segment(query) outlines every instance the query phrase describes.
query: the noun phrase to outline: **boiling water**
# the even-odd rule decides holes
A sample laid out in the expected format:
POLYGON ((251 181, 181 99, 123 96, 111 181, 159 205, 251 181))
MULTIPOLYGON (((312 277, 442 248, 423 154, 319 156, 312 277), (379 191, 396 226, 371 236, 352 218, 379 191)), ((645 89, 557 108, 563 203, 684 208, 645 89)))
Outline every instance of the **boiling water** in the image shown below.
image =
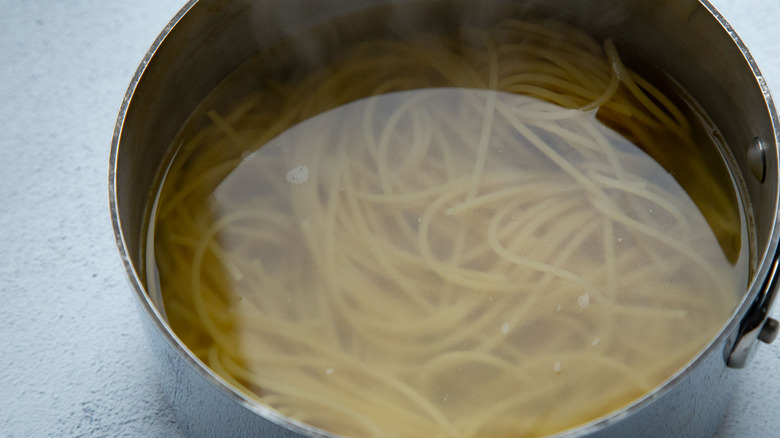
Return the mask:
MULTIPOLYGON (((637 113, 635 101, 619 94, 595 108, 566 109, 557 96, 564 96, 580 108, 576 94, 509 93, 513 71, 503 63, 473 74, 485 80, 435 80, 425 64, 435 54, 446 67, 447 44, 432 44, 425 37, 422 50, 401 59, 386 39, 357 48, 368 84, 356 91, 343 77, 335 89, 326 78, 346 74, 336 66, 281 86, 263 87, 230 110, 213 111, 210 103, 184 128, 156 198, 148 247, 149 287, 153 296, 159 293, 169 323, 178 336, 205 363, 244 394, 296 420, 342 435, 399 437, 540 436, 583 424, 636 400, 672 376, 706 346, 729 317, 747 283, 749 259, 745 223, 731 185, 708 198, 698 185, 721 178, 694 166, 702 144, 695 137, 702 129, 695 117, 670 123, 637 113), (371 54, 386 54, 401 65, 397 71, 385 62, 371 54)), ((487 66, 498 49, 478 44, 459 51, 482 49, 477 57, 487 66)), ((605 60, 607 74, 580 81, 609 87, 610 67, 605 60)), ((509 37, 500 31, 483 34, 502 43, 509 37)), ((469 55, 460 54, 466 77, 471 75, 469 55)), ((237 94, 230 82, 219 92, 237 94)))

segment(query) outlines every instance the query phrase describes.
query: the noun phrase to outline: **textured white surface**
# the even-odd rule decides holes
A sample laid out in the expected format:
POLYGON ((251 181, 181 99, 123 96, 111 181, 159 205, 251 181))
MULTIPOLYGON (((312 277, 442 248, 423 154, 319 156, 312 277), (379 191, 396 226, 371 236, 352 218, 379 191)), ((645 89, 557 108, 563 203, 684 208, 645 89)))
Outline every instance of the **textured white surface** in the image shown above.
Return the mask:
MULTIPOLYGON (((154 367, 114 245, 109 224, 106 185, 109 146, 118 107, 135 68, 160 30, 184 2, 180 1, 138 0, 132 2, 73 0, 67 2, 0 0, 0 336, 0 437, 175 437, 180 435, 157 384, 154 367)), ((717 438, 780 436, 780 345, 763 346, 750 367, 740 372, 740 383, 717 438)), ((780 94, 780 4, 775 0, 713 0, 750 48, 769 83, 780 94)))

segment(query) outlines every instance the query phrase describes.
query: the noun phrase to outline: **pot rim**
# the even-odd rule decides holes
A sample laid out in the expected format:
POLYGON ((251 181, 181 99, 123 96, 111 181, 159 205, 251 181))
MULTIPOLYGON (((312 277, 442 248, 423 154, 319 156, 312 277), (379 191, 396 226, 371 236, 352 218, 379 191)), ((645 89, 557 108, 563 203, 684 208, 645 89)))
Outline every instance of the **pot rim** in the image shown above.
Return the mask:
MULTIPOLYGON (((133 259, 125 240, 119 212, 117 190, 117 173, 119 150, 126 116, 147 67, 176 25, 200 0, 190 0, 172 18, 153 42, 133 75, 119 110, 111 142, 108 177, 108 192, 110 216, 114 238, 123 267, 137 301, 145 315, 174 351, 201 377, 233 401, 252 412, 280 426, 304 436, 334 438, 336 435, 287 417, 247 397, 214 372, 191 352, 177 336, 150 298, 138 273, 133 266, 133 259)), ((775 291, 766 289, 770 275, 773 275, 780 252, 780 214, 777 207, 780 194, 780 189, 774 198, 775 214, 769 240, 764 255, 756 255, 758 262, 746 293, 718 334, 695 356, 681 369, 650 392, 617 410, 591 421, 557 433, 549 438, 574 438, 597 432, 635 413, 670 391, 677 383, 696 371, 710 355, 722 353, 727 358, 734 344, 737 333, 759 301, 764 302, 764 316, 771 306, 775 291)), ((707 0, 697 0, 715 18, 742 54, 761 90, 772 124, 775 150, 780 146, 780 120, 767 84, 749 50, 722 14, 707 0)))

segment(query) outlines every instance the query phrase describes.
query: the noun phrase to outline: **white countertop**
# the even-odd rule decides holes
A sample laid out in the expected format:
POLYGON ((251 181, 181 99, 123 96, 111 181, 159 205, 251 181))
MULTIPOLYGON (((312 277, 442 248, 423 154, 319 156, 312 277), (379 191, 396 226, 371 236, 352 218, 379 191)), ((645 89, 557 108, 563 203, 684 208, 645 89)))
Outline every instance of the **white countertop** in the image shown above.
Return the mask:
MULTIPOLYGON (((181 437, 158 384, 155 366, 141 328, 132 295, 118 259, 110 226, 107 196, 108 155, 116 114, 130 79, 150 44, 182 4, 182 0, 90 1, 0 0, 0 437, 181 437)), ((762 346, 749 368, 739 371, 740 382, 717 437, 780 437, 780 340, 777 345, 762 346)), ((776 0, 711 0, 731 22, 755 57, 770 86, 780 94, 780 3, 776 0)), ((777 306, 772 314, 780 316, 777 306)))

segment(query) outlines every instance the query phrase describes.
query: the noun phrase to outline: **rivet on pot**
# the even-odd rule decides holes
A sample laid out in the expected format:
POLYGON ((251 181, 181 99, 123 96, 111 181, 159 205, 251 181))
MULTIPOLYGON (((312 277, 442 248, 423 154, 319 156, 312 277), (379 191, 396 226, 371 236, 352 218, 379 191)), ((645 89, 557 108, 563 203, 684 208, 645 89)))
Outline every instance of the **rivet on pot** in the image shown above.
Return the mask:
POLYGON ((754 137, 751 141, 751 143, 748 149, 748 165, 750 170, 753 175, 759 182, 763 182, 765 178, 765 148, 762 141, 758 137, 754 137))

